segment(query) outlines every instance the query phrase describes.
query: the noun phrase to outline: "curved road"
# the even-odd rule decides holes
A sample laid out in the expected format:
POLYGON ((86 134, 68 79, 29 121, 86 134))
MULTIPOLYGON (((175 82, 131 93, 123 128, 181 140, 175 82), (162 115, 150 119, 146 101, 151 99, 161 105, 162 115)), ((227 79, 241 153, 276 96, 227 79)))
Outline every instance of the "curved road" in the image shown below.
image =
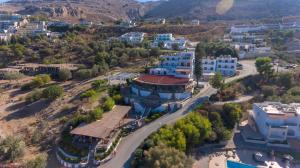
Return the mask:
MULTIPOLYGON (((115 156, 111 160, 100 166, 102 168, 118 168, 129 167, 130 158, 133 153, 138 147, 149 135, 157 130, 164 125, 173 123, 187 115, 193 108, 204 101, 209 96, 215 93, 216 89, 212 88, 211 86, 207 86, 197 95, 188 100, 187 101, 183 108, 174 113, 169 113, 147 125, 137 130, 128 136, 123 138, 118 148, 115 156)), ((253 74, 257 73, 254 65, 254 61, 241 61, 240 63, 244 66, 244 70, 241 71, 239 76, 233 77, 226 80, 226 82, 229 82, 246 77, 253 74)))

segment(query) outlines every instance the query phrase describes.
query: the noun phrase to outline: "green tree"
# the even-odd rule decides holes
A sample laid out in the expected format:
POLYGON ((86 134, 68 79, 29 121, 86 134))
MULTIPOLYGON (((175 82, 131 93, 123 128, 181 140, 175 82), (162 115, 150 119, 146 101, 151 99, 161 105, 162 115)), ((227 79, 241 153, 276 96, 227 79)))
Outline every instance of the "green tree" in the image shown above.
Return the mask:
POLYGON ((58 85, 53 85, 51 86, 50 86, 43 90, 43 97, 49 100, 54 100, 62 96, 63 96, 64 92, 64 91, 63 87, 62 87, 58 85))
POLYGON ((150 51, 150 56, 157 57, 160 55, 160 49, 158 48, 152 48, 150 51))
POLYGON ((172 43, 172 49, 176 51, 179 51, 180 50, 179 45, 178 43, 174 43, 173 45, 172 43))
POLYGON ((156 145, 157 145, 160 143, 162 143, 170 147, 173 147, 181 151, 186 151, 186 146, 187 144, 186 139, 184 134, 181 130, 177 129, 172 128, 174 127, 168 126, 160 129, 158 132, 154 134, 151 138, 156 145))
POLYGON ((110 97, 106 97, 105 101, 103 105, 103 107, 104 111, 108 111, 113 110, 111 109, 115 106, 115 102, 114 99, 110 97))
POLYGON ((185 153, 178 150, 174 148, 169 147, 162 145, 161 145, 151 148, 147 151, 145 151, 145 162, 143 166, 143 167, 148 168, 192 168, 193 162, 193 160, 185 155, 185 153))
POLYGON ((181 25, 183 24, 183 18, 181 17, 176 17, 175 22, 176 24, 181 25))
POLYGON ((0 152, 3 158, 7 160, 13 161, 23 156, 25 151, 25 142, 18 137, 9 136, 4 139, 0 141, 0 152))
POLYGON ((158 46, 160 49, 164 49, 165 44, 163 43, 165 42, 162 41, 158 42, 158 46))
POLYGON ((103 88, 107 86, 107 80, 97 80, 93 81, 91 85, 92 85, 93 89, 97 90, 101 90, 103 88))
POLYGON ((259 57, 261 58, 257 58, 255 64, 257 71, 262 75, 268 80, 273 74, 273 72, 274 72, 272 68, 271 61, 272 61, 271 58, 267 57, 259 57))
POLYGON ((79 70, 74 73, 74 78, 78 80, 84 80, 88 79, 92 77, 92 71, 88 69, 81 69, 79 70))
POLYGON ((275 86, 263 85, 265 86, 260 87, 262 88, 262 92, 265 98, 274 96, 275 94, 276 96, 277 90, 278 88, 275 86))
POLYGON ((43 154, 44 155, 40 155, 33 159, 26 162, 25 167, 26 168, 45 168, 47 165, 47 155, 43 154))
POLYGON ((210 81, 210 83, 213 87, 217 89, 221 89, 221 91, 224 86, 224 80, 222 74, 219 72, 218 71, 210 81))
POLYGON ((89 113, 89 118, 91 122, 94 121, 96 121, 102 118, 103 113, 103 109, 101 107, 97 107, 89 113))
POLYGON ((196 79, 197 83, 197 87, 198 87, 200 79, 201 79, 202 75, 202 60, 205 55, 206 55, 204 49, 201 44, 198 44, 195 51, 195 59, 194 72, 196 79))
POLYGON ((285 87, 286 89, 290 89, 293 85, 294 83, 294 79, 292 74, 290 73, 280 73, 279 75, 278 73, 277 81, 279 85, 285 87))
POLYGON ((223 109, 223 115, 222 115, 225 122, 229 129, 230 128, 234 128, 235 124, 239 122, 242 117, 242 109, 240 105, 235 103, 226 103, 228 104, 224 104, 223 109))
POLYGON ((70 70, 66 69, 61 69, 58 74, 58 77, 59 81, 66 81, 72 78, 72 74, 70 70))
POLYGON ((89 90, 85 92, 80 94, 80 99, 82 100, 86 98, 91 98, 97 95, 97 92, 95 90, 91 89, 92 90, 89 90))

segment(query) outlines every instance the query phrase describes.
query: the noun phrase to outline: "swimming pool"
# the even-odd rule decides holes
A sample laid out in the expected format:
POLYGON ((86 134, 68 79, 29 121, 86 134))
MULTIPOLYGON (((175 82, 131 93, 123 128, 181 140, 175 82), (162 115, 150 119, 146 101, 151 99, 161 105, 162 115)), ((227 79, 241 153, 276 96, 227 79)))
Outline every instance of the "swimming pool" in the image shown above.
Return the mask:
POLYGON ((254 166, 245 164, 232 161, 227 160, 227 168, 257 168, 254 166))

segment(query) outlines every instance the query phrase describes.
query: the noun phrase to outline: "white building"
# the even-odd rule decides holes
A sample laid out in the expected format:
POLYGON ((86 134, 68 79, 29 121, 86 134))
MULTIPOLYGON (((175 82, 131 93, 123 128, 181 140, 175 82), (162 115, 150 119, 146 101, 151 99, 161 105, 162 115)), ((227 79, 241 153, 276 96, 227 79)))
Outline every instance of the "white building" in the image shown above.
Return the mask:
POLYGON ((197 20, 192 20, 191 23, 193 25, 200 25, 200 21, 196 19, 197 20))
POLYGON ((153 75, 169 75, 177 77, 186 78, 193 78, 194 66, 194 59, 195 55, 194 52, 184 52, 173 55, 160 56, 161 60, 160 66, 153 68, 150 69, 150 74, 153 75))
POLYGON ((187 44, 187 40, 183 38, 177 38, 177 39, 172 36, 174 35, 170 33, 168 34, 157 34, 152 45, 153 48, 158 47, 160 44, 161 43, 163 44, 163 48, 168 49, 173 49, 174 44, 175 45, 178 45, 178 47, 180 50, 184 50, 185 49, 187 44))
POLYGON ((221 57, 213 58, 209 57, 202 59, 202 65, 203 73, 206 74, 216 73, 217 72, 221 72, 223 76, 232 76, 236 74, 237 66, 237 58, 236 58, 229 56, 219 56, 221 57))
POLYGON ((146 33, 140 32, 129 32, 131 33, 127 33, 121 36, 120 39, 121 41, 125 41, 132 44, 137 44, 143 42, 145 34, 146 33))
POLYGON ((288 137, 300 140, 300 103, 284 104, 277 102, 265 102, 263 103, 257 103, 253 104, 253 109, 251 115, 255 122, 258 130, 265 138, 268 142, 277 141, 286 141, 288 137))

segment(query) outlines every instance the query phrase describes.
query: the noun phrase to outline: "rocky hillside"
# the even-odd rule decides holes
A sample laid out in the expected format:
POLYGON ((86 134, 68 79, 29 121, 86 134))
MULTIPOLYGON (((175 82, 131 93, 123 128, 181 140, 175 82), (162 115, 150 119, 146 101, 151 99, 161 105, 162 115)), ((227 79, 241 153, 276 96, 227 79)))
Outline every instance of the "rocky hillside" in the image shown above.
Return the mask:
POLYGON ((51 17, 57 19, 61 19, 69 21, 77 21, 81 18, 86 19, 93 21, 105 21, 103 22, 114 21, 120 19, 137 19, 144 15, 147 10, 151 7, 151 3, 143 4, 139 3, 134 0, 41 0, 37 1, 27 0, 13 0, 7 5, 12 6, 17 6, 19 7, 17 12, 23 14, 33 14, 42 13, 46 14, 51 17))
POLYGON ((159 5, 152 9, 147 12, 145 16, 147 18, 155 18, 160 17, 173 18, 179 16, 188 19, 192 19, 196 18, 204 20, 210 20, 223 19, 227 20, 242 19, 256 19, 277 17, 293 15, 300 15, 300 11, 299 9, 300 5, 299 0, 240 0, 170 0, 163 2, 159 5))
POLYGON ((179 16, 188 19, 201 19, 202 21, 248 19, 276 18, 284 16, 295 16, 300 15, 300 5, 299 0, 219 0, 162 0, 158 2, 153 2, 141 3, 134 0, 11 0, 8 6, 0 6, 0 10, 15 10, 22 14, 32 14, 43 13, 55 19, 60 19, 75 22, 81 18, 97 22, 103 21, 106 22, 114 21, 120 19, 126 20, 128 19, 151 18, 175 18, 179 16))

